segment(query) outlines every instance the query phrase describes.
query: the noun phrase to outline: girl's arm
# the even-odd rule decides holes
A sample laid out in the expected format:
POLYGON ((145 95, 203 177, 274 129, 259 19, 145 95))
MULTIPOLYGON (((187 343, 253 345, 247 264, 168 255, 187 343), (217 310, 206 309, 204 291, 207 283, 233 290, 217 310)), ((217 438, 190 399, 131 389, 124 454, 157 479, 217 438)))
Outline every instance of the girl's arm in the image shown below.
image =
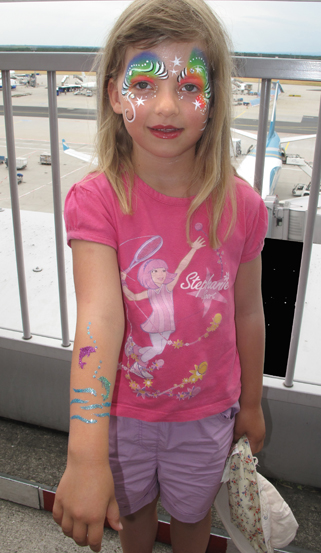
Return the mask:
POLYGON ((89 545, 93 551, 100 551, 105 516, 115 530, 120 530, 119 513, 114 493, 114 484, 109 465, 108 448, 109 412, 117 368, 119 353, 124 333, 124 312, 116 253, 111 247, 86 241, 72 240, 74 275, 77 303, 77 325, 72 359, 70 396, 71 402, 70 410, 71 414, 67 466, 57 491, 53 512, 54 519, 62 528, 63 532, 82 546, 89 545))
POLYGON ((236 417, 234 436, 235 443, 244 433, 248 437, 253 454, 259 452, 263 447, 265 435, 265 426, 261 403, 264 358, 265 332, 264 317, 261 290, 261 255, 251 261, 240 265, 235 284, 235 317, 237 346, 240 358, 241 368, 241 382, 240 411, 236 417))
POLYGON ((188 266, 197 250, 205 246, 206 244, 204 239, 200 237, 198 237, 196 241, 193 242, 190 250, 187 255, 183 258, 176 270, 175 272, 176 276, 174 280, 167 285, 167 288, 169 291, 173 289, 178 281, 180 275, 187 267, 188 266))

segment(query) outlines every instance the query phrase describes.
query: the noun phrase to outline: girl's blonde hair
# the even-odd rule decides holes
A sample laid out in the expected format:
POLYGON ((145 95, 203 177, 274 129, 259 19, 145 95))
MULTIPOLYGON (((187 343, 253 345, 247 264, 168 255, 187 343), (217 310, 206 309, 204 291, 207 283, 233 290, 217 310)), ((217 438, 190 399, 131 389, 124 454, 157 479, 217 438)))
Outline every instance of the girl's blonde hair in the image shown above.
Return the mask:
POLYGON ((134 0, 118 19, 111 32, 101 56, 98 72, 99 94, 97 149, 99 170, 105 173, 116 193, 123 213, 132 213, 131 195, 134 179, 134 168, 131 160, 132 140, 125 127, 122 116, 114 112, 110 103, 108 93, 108 83, 111 78, 116 81, 119 75, 124 69, 124 61, 127 48, 133 46, 145 49, 154 47, 166 40, 177 42, 202 42, 207 56, 212 92, 210 110, 211 115, 203 134, 197 143, 194 170, 191 183, 201 183, 199 191, 191 203, 187 217, 187 235, 189 239, 189 231, 192 215, 206 199, 210 216, 210 239, 212 248, 218 247, 220 243, 217 234, 217 230, 227 198, 229 197, 230 214, 229 235, 235 219, 234 181, 230 155, 231 91, 231 77, 232 65, 229 46, 229 40, 222 25, 212 11, 203 0, 134 0), (124 178, 129 188, 124 186, 124 178))

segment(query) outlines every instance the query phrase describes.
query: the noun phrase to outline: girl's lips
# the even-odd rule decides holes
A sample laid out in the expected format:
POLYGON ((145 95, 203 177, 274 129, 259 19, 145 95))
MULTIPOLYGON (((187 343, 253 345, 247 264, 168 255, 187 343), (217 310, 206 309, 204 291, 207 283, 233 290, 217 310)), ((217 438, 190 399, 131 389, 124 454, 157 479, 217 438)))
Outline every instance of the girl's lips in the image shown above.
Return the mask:
POLYGON ((162 125, 158 125, 153 127, 149 127, 150 132, 156 137, 158 138, 165 139, 172 139, 177 137, 182 133, 183 129, 167 125, 167 126, 162 125))

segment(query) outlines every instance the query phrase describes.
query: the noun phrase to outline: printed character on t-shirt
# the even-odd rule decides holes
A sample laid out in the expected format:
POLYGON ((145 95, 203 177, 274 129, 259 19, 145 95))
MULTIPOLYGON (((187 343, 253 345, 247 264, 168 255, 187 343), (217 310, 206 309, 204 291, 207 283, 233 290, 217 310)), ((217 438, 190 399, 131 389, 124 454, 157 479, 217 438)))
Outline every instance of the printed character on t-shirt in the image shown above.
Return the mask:
MULTIPOLYGON (((125 349, 127 355, 131 351, 135 353, 138 359, 132 366, 130 370, 135 374, 143 378, 154 378, 147 370, 148 362, 153 358, 162 353, 169 339, 171 333, 175 331, 173 290, 178 281, 181 274, 188 266, 197 250, 205 246, 205 240, 199 236, 196 241, 192 243, 192 247, 186 256, 182 260, 174 273, 169 273, 167 263, 160 259, 149 259, 140 266, 137 277, 138 281, 146 290, 143 292, 136 294, 130 291, 126 282, 127 273, 121 272, 124 293, 130 301, 139 301, 148 298, 152 309, 152 312, 148 319, 141 325, 142 330, 148 333, 151 341, 151 346, 143 347, 139 347, 128 340, 125 349)), ((163 364, 163 360, 158 360, 158 367, 163 364)))

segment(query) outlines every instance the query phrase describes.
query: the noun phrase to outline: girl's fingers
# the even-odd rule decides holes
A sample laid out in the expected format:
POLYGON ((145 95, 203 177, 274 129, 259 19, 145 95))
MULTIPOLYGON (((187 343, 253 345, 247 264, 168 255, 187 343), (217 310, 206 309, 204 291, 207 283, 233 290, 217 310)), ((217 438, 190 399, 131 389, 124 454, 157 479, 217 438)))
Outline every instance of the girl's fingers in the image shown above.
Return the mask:
POLYGON ((67 516, 64 514, 60 525, 64 534, 68 537, 73 537, 73 529, 74 523, 72 518, 67 516))
POLYGON ((78 545, 83 547, 88 545, 88 541, 87 536, 88 528, 87 524, 80 522, 74 522, 73 528, 72 537, 77 544, 78 545))
POLYGON ((101 551, 101 545, 103 534, 103 525, 102 523, 99 523, 95 524, 91 524, 88 528, 87 545, 89 545, 92 551, 97 552, 101 551))
POLYGON ((120 521, 120 518, 118 505, 116 500, 115 497, 109 503, 106 515, 108 521, 110 525, 114 530, 119 531, 123 529, 122 525, 120 521))
POLYGON ((59 525, 61 526, 61 524, 63 516, 63 509, 61 504, 56 500, 55 500, 52 513, 54 521, 59 525))

